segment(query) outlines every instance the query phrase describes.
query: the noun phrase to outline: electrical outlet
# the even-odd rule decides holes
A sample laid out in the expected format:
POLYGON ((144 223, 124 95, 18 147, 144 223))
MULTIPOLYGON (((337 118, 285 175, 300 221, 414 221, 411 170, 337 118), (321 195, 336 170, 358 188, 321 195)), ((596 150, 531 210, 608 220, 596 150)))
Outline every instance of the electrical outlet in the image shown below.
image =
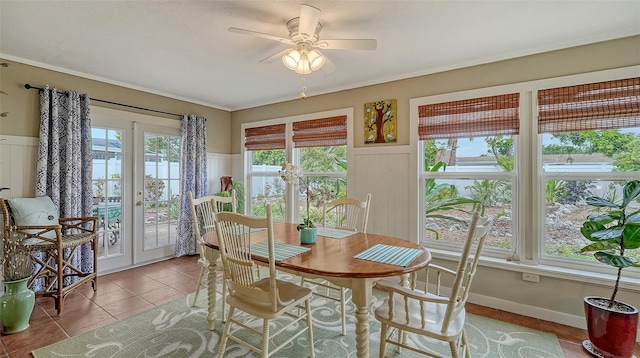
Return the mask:
POLYGON ((522 279, 525 281, 539 283, 540 281, 540 276, 536 274, 527 273, 523 272, 522 275, 522 279))

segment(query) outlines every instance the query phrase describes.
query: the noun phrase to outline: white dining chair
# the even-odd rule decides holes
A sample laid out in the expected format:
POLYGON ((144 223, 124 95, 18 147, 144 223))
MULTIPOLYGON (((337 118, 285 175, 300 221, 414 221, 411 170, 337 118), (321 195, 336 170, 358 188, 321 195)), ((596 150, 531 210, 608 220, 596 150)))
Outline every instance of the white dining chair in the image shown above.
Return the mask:
POLYGON ((225 353, 227 340, 230 339, 241 345, 258 353, 264 358, 276 353, 293 342, 300 343, 296 338, 307 332, 310 357, 315 357, 314 351, 310 301, 312 294, 311 290, 294 283, 277 279, 276 274, 273 224, 270 204, 266 204, 266 217, 256 217, 227 212, 217 213, 215 224, 228 290, 227 302, 229 306, 229 310, 219 348, 218 357, 223 358, 225 353), (266 229, 267 236, 269 276, 260 279, 256 278, 256 263, 252 257, 251 246, 253 242, 250 235, 257 229, 266 229), (262 335, 261 347, 251 344, 249 339, 233 335, 240 331, 262 335), (272 335, 270 331, 270 321, 280 318, 283 314, 293 319, 283 322, 284 326, 272 335), (276 344, 275 337, 281 334, 290 336, 270 350, 270 343, 276 344), (261 332, 252 322, 259 319, 263 320, 261 332), (302 320, 306 320, 306 327, 300 324, 302 320), (293 314, 296 309, 305 313, 293 314), (237 326, 232 330, 232 326, 237 326))
POLYGON ((323 227, 332 227, 334 228, 362 232, 366 233, 368 221, 369 207, 370 209, 371 194, 369 193, 364 201, 354 198, 342 198, 323 202, 323 217, 322 222, 323 227))
POLYGON ((481 216, 477 207, 473 213, 465 244, 456 271, 433 264, 428 265, 425 269, 411 274, 410 279, 410 287, 404 287, 396 282, 384 280, 378 281, 375 287, 389 294, 375 311, 375 317, 381 324, 381 332, 379 358, 385 357, 387 342, 395 345, 399 351, 403 348, 433 357, 437 356, 409 344, 405 335, 407 332, 425 336, 448 343, 452 357, 470 357, 469 347, 464 328, 466 315, 465 306, 470 290, 470 286, 475 275, 478 261, 486 236, 492 225, 492 219, 486 216, 481 216), (450 292, 447 296, 442 289, 446 284, 450 284, 450 292), (472 248, 477 240, 475 250, 472 254, 472 248), (418 277, 425 280, 418 284, 418 277))
MULTIPOLYGON (((366 233, 371 197, 370 192, 364 201, 354 198, 342 198, 324 202, 323 207, 323 226, 352 231, 357 231, 366 233)), ((341 327, 341 331, 342 335, 346 335, 346 304, 351 301, 350 290, 346 288, 336 285, 328 281, 320 279, 302 278, 301 283, 303 286, 307 285, 313 289, 315 295, 340 303, 341 327)))
MULTIPOLYGON (((211 263, 215 256, 212 250, 205 245, 202 236, 209 232, 215 232, 214 213, 225 209, 225 204, 229 206, 232 211, 236 211, 235 191, 232 191, 229 197, 218 196, 212 195, 199 198, 194 198, 191 192, 188 193, 194 234, 198 241, 200 257, 198 263, 201 268, 192 306, 195 306, 197 301, 200 290, 204 280, 206 279, 211 263)), ((225 312, 226 283, 222 279, 222 319, 224 322, 225 312)), ((223 272, 221 258, 217 259, 215 270, 221 273, 223 272)))

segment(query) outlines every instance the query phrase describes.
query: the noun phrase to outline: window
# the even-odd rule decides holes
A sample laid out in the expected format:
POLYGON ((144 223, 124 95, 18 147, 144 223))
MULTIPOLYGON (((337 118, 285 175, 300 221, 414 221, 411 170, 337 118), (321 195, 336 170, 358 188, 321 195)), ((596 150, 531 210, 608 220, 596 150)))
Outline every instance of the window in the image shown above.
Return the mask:
MULTIPOLYGON (((544 235, 543 262, 563 262, 568 264, 589 261, 596 262, 591 253, 579 254, 579 249, 589 242, 580 233, 582 222, 593 209, 583 202, 586 197, 593 194, 608 197, 615 202, 621 200, 621 185, 622 181, 640 178, 640 89, 640 77, 619 80, 545 89, 537 92, 538 104, 538 132, 541 138, 540 154, 544 196, 543 201, 544 235)), ((636 252, 636 259, 640 259, 640 252, 636 252)), ((639 209, 640 203, 634 203, 639 209)))
MULTIPOLYGON (((346 196, 347 146, 347 125, 346 116, 337 116, 325 118, 295 122, 292 124, 293 132, 292 140, 296 149, 302 174, 309 179, 311 192, 310 218, 315 223, 320 223, 322 219, 322 213, 323 201, 346 196)), ((304 212, 302 205, 306 204, 303 192, 298 200, 296 217, 300 218, 300 212, 304 212)))
POLYGON ((487 213, 496 219, 485 245, 485 252, 493 251, 495 255, 506 256, 514 249, 513 235, 514 229, 515 196, 517 136, 519 132, 519 93, 507 94, 435 103, 426 103, 418 106, 418 130, 421 147, 421 192, 423 196, 421 224, 423 231, 423 244, 427 246, 454 249, 461 246, 469 215, 464 213, 473 209, 473 201, 482 203, 487 213))
POLYGON ((299 187, 288 186, 280 177, 279 170, 285 161, 295 164, 305 178, 309 178, 313 195, 310 207, 311 218, 316 224, 321 222, 323 200, 346 196, 348 123, 354 111, 350 108, 259 122, 262 126, 253 128, 250 123, 242 126, 245 136, 245 167, 247 182, 247 198, 251 198, 248 212, 253 215, 264 215, 266 203, 271 203, 274 218, 290 222, 300 222, 301 213, 306 209, 306 197, 299 187))
POLYGON ((280 178, 278 172, 286 158, 285 152, 286 142, 285 132, 286 124, 277 124, 268 126, 249 128, 245 128, 245 145, 250 163, 248 170, 249 184, 246 195, 252 199, 247 203, 251 215, 264 216, 266 212, 265 207, 268 202, 272 205, 272 214, 274 219, 284 220, 286 216, 285 207, 285 191, 284 184, 280 178))
MULTIPOLYGON (((526 265, 539 266, 535 269, 572 275, 577 271, 598 274, 615 274, 614 270, 598 263, 591 253, 583 254, 578 251, 589 242, 580 232, 583 222, 595 209, 585 204, 585 198, 592 194, 608 197, 613 201, 620 200, 623 182, 640 178, 640 81, 637 75, 640 65, 627 68, 534 81, 420 98, 411 100, 411 118, 418 142, 416 147, 421 205, 418 218, 419 237, 422 243, 434 249, 435 255, 448 256, 444 250, 457 250, 464 224, 455 220, 467 216, 454 209, 468 210, 470 205, 455 201, 462 197, 482 201, 495 222, 482 253, 488 265, 500 264, 500 258, 526 265)), ((625 274, 636 279, 640 276, 632 271, 625 274)), ((638 250, 626 253, 640 258, 638 250)), ((640 211, 640 201, 632 204, 640 211)))

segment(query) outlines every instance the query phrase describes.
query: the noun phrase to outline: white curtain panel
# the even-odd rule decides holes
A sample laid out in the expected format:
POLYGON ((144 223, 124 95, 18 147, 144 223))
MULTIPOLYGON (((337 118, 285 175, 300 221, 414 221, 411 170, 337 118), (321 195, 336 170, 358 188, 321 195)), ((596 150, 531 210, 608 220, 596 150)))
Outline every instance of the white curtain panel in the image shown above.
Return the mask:
POLYGON ((180 169, 181 180, 180 201, 180 209, 178 219, 178 233, 176 243, 176 256, 191 255, 198 254, 198 244, 193 231, 188 196, 190 190, 193 194, 194 198, 198 198, 207 194, 206 122, 206 118, 200 116, 184 114, 181 120, 181 146, 180 169))
MULTIPOLYGON (((92 153, 90 107, 90 99, 88 95, 72 91, 59 92, 55 87, 44 86, 40 93, 41 114, 36 185, 36 196, 49 196, 57 208, 60 217, 81 217, 92 216, 92 153)), ((80 254, 76 254, 74 263, 86 271, 93 269, 93 260, 90 244, 88 243, 82 246, 80 254)), ((33 290, 40 289, 37 282, 33 290)))

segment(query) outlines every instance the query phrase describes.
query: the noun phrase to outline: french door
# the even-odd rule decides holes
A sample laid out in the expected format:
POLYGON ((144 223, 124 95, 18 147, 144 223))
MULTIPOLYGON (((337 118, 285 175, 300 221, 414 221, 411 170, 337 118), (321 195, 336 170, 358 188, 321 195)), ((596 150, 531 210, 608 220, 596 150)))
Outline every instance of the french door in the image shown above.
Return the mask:
POLYGON ((171 257, 175 254, 175 248, 180 179, 179 172, 179 160, 180 138, 179 121, 92 106, 93 176, 93 215, 98 216, 98 273, 116 271, 136 265, 171 257))
POLYGON ((134 262, 138 263, 157 260, 174 255, 178 223, 180 184, 180 132, 178 128, 163 127, 149 124, 134 123, 135 139, 135 206, 134 210, 135 234, 134 262))
POLYGON ((133 262, 131 219, 131 206, 127 199, 131 197, 131 175, 132 159, 131 154, 132 134, 131 123, 111 116, 95 115, 92 121, 92 149, 93 157, 92 164, 93 215, 98 217, 98 272, 107 272, 130 266, 133 262))

